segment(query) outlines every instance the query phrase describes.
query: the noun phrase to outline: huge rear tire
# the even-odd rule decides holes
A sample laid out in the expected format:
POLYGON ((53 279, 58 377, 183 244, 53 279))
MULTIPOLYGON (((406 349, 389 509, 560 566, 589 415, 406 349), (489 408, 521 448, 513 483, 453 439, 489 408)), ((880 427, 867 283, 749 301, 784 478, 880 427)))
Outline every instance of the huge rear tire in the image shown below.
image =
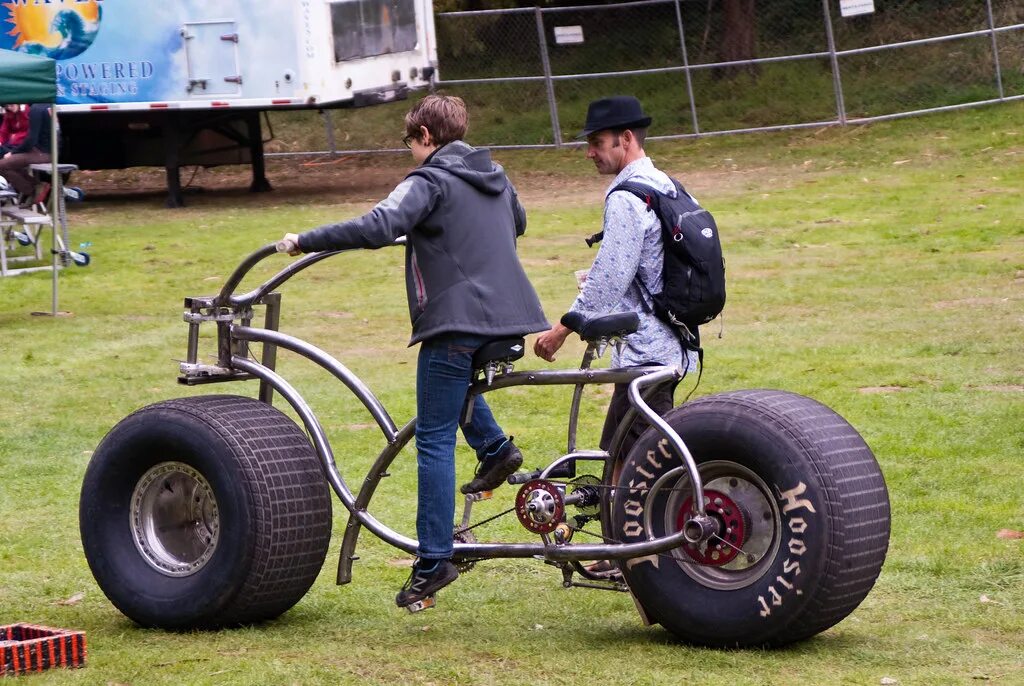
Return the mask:
POLYGON ((289 418, 268 404, 238 396, 202 396, 166 401, 140 409, 117 424, 99 445, 86 471, 80 502, 80 529, 86 558, 101 589, 121 612, 143 626, 171 629, 210 628, 255 622, 276 617, 294 605, 309 590, 325 559, 331 533, 331 499, 319 462, 305 434, 289 418))
MULTIPOLYGON (((721 538, 714 537, 705 546, 684 546, 663 554, 626 561, 622 566, 626 582, 649 618, 690 643, 721 647, 777 646, 810 637, 841 621, 866 597, 881 569, 888 546, 890 514, 887 490, 875 457, 856 430, 831 409, 809 398, 780 391, 760 390, 710 395, 672 410, 664 418, 679 433, 698 464, 704 486, 706 511, 720 522, 721 538)), ((680 459, 653 428, 639 439, 627 457, 612 503, 610 535, 628 543, 678 531, 691 507, 690 482, 680 459)))

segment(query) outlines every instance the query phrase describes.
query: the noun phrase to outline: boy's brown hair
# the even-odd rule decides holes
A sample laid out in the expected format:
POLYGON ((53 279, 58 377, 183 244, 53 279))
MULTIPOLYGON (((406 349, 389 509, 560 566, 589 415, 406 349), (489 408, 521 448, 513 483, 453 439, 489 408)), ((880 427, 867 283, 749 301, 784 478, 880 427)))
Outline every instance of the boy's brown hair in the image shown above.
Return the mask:
POLYGON ((437 146, 441 147, 453 141, 463 139, 468 127, 468 113, 464 101, 456 96, 431 94, 421 100, 405 116, 406 134, 420 141, 421 135, 420 126, 426 127, 437 146))

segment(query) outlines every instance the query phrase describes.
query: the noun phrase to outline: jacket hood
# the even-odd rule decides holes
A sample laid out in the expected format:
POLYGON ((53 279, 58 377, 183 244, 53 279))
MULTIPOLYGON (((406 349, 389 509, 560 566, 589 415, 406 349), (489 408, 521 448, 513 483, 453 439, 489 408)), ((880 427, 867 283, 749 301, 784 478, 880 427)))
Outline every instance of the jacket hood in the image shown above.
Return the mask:
POLYGON ((438 149, 425 164, 412 173, 430 175, 437 169, 442 169, 468 183, 481 192, 494 195, 504 192, 509 182, 502 167, 491 160, 489 149, 476 149, 462 141, 453 141, 438 149))

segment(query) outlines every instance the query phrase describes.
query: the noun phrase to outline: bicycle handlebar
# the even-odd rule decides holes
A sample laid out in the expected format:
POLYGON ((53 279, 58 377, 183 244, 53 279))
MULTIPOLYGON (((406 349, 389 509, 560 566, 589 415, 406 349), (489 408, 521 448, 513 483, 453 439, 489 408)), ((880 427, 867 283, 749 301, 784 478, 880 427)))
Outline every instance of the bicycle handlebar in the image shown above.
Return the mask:
MULTIPOLYGON (((327 257, 356 248, 310 253, 291 264, 255 290, 242 296, 234 297, 234 293, 241 282, 254 266, 271 255, 289 253, 292 243, 283 239, 263 246, 245 258, 228 278, 214 302, 215 306, 226 307, 246 301, 252 302, 278 286, 306 267, 327 257)), ((400 236, 390 245, 405 245, 406 236, 400 236)))
POLYGON ((245 258, 228 278, 215 301, 216 306, 226 306, 230 304, 230 298, 242 280, 254 266, 267 257, 278 253, 278 243, 271 243, 260 248, 245 258))

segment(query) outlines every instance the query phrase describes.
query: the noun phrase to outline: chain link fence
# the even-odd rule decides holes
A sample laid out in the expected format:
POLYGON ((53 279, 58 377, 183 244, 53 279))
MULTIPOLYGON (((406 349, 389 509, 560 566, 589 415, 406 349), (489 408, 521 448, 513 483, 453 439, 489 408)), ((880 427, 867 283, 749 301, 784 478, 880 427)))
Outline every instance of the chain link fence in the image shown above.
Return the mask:
POLYGON ((571 141, 584 120, 589 100, 615 93, 636 94, 654 119, 651 137, 679 137, 860 122, 1024 98, 1024 6, 1017 0, 957 0, 953 1, 885 0, 756 3, 752 0, 642 0, 638 2, 605 5, 442 13, 437 16, 440 79, 436 88, 463 96, 473 113, 473 142, 491 145, 559 145, 571 141), (871 5, 875 11, 848 17, 843 10, 855 5, 871 5))
MULTIPOLYGON (((436 14, 439 72, 436 90, 464 97, 472 115, 469 138, 474 144, 496 147, 557 146, 574 142, 591 100, 613 94, 635 94, 653 118, 650 138, 669 138, 832 125, 895 118, 933 111, 1024 99, 1024 3, 1017 0, 642 0, 635 2, 599 5, 450 12, 436 14), (875 11, 850 16, 850 6, 870 6, 875 11)), ((408 102, 376 107, 373 119, 360 110, 332 112, 334 135, 328 135, 331 151, 394 149, 402 133, 382 125, 373 130, 366 119, 400 122, 408 102)))

